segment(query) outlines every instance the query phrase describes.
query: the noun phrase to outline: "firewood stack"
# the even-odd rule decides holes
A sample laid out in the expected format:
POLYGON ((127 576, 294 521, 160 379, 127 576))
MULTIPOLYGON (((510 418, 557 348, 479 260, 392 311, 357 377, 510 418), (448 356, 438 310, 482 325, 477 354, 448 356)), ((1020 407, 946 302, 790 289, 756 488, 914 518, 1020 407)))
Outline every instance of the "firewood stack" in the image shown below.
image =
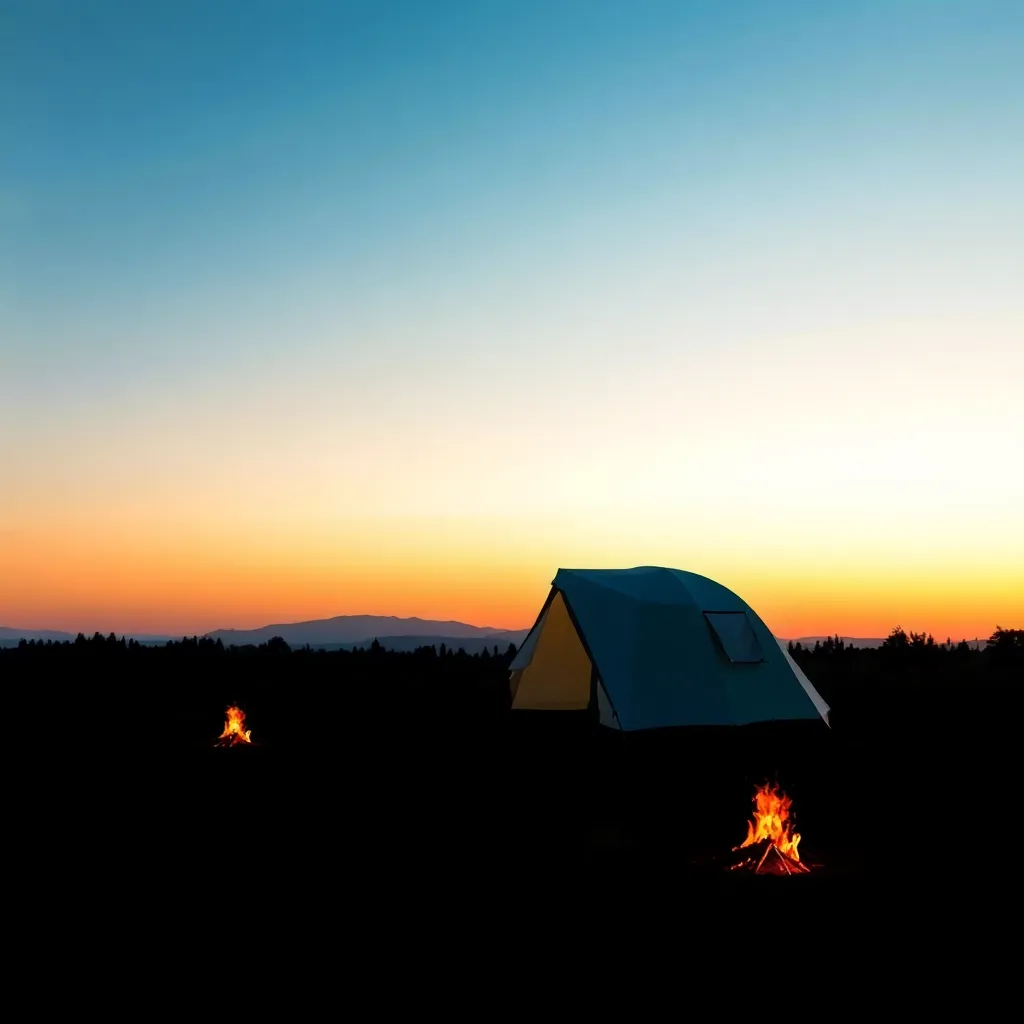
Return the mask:
POLYGON ((729 870, 743 870, 758 874, 792 875, 809 873, 810 869, 802 863, 787 855, 772 840, 764 839, 756 843, 733 850, 729 870))

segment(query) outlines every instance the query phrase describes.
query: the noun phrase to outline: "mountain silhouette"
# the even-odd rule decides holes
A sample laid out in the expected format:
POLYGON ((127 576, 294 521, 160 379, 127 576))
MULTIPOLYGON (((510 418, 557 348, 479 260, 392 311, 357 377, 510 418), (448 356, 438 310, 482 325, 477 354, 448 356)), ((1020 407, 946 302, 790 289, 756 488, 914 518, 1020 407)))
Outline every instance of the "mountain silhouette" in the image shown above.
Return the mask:
POLYGON ((520 642, 528 630, 509 630, 498 627, 476 626, 456 621, 425 620, 417 617, 403 618, 393 616, 343 615, 331 618, 292 623, 280 623, 249 630, 221 629, 205 634, 213 640, 219 639, 226 645, 262 644, 279 635, 292 646, 329 644, 333 645, 369 643, 375 638, 395 639, 409 637, 427 638, 424 643, 444 642, 450 646, 452 642, 477 638, 492 638, 491 643, 504 644, 520 642))
MULTIPOLYGON (((453 620, 427 620, 416 617, 402 618, 394 616, 343 615, 325 619, 273 624, 251 630, 219 629, 205 635, 212 639, 220 639, 226 645, 259 645, 278 635, 292 646, 308 646, 328 649, 366 647, 375 639, 388 650, 411 651, 417 647, 442 644, 451 649, 462 647, 470 654, 497 646, 503 651, 511 643, 519 647, 530 630, 471 625, 453 620)), ((0 647, 16 646, 21 639, 72 643, 77 635, 67 631, 0 626, 0 647)), ((126 633, 126 637, 147 644, 159 644, 181 639, 180 635, 144 633, 126 633)), ((841 636, 845 646, 859 648, 876 648, 882 646, 883 638, 841 636)), ((816 641, 824 643, 829 637, 822 635, 781 639, 782 643, 799 643, 806 648, 813 648, 816 641)), ((985 648, 986 639, 967 641, 972 648, 985 648)), ((86 636, 92 636, 92 630, 84 630, 86 636)))
POLYGON ((76 634, 57 630, 37 629, 21 629, 14 627, 8 627, 0 626, 0 641, 12 641, 16 642, 23 638, 27 640, 51 640, 56 642, 75 641, 76 634))
MULTIPOLYGON (((77 633, 58 630, 42 629, 25 629, 14 627, 0 626, 0 646, 16 646, 21 639, 62 643, 75 641, 77 633)), ((123 636, 146 644, 163 644, 172 640, 180 640, 182 635, 138 633, 114 631, 118 637, 123 636)), ((81 631, 87 638, 93 635, 94 629, 85 629, 81 631)), ((102 635, 107 636, 112 630, 100 630, 102 635)))

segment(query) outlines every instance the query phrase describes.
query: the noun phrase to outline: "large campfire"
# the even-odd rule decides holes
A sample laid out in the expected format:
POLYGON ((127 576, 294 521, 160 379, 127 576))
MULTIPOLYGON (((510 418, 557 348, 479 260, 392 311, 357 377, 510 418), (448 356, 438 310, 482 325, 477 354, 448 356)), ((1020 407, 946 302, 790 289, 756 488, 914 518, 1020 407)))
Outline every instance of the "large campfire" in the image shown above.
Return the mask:
POLYGON ((219 737, 215 746, 222 747, 227 747, 239 745, 251 745, 251 730, 245 729, 245 714, 238 706, 229 706, 226 710, 226 719, 223 731, 219 737))
POLYGON ((748 821, 747 836, 739 846, 733 848, 733 853, 740 855, 731 865, 731 870, 744 870, 759 874, 791 875, 808 873, 811 869, 800 860, 799 847, 801 836, 792 829, 791 816, 792 800, 775 783, 755 786, 753 819, 748 821))

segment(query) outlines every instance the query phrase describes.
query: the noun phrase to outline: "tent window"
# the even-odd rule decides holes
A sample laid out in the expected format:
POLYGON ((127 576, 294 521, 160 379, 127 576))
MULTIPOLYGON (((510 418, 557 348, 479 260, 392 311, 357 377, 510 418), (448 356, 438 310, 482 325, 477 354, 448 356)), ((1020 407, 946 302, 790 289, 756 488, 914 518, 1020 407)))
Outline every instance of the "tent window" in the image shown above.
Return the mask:
POLYGON ((744 612, 704 612, 705 617, 730 661, 734 663, 758 663, 765 660, 763 652, 749 620, 744 612))

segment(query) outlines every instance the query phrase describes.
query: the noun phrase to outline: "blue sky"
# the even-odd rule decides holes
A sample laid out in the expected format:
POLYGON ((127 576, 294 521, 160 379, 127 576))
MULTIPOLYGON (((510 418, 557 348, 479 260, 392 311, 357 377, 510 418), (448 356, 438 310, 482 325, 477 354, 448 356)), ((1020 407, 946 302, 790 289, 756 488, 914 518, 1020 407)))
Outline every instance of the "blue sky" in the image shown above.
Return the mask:
MULTIPOLYGON (((4 304, 15 326, 53 357, 70 356, 84 329, 92 365, 122 360, 124 335, 144 334, 165 317, 242 319, 396 318, 394 287, 408 304, 489 296, 517 307, 516 287, 573 287, 634 275, 646 278, 682 261, 721 260, 722 252, 803 249, 807 260, 871 227, 878 235, 945 219, 950 202, 1019 225, 1024 14, 1019 4, 927 2, 830 4, 696 3, 153 3, 7 3, 2 67, 3 120, 4 304)), ((227 358, 245 354, 251 342, 225 324, 213 348, 227 358)), ((143 366, 167 347, 160 336, 136 354, 143 366)), ((927 279, 915 288, 936 299, 927 279)))
MULTIPOLYGON (((932 516, 950 459, 997 468, 1024 438, 1014 395, 1022 377, 1024 240, 1024 5, 1012 2, 766 3, 284 3, 3 2, 0 10, 0 453, 18 490, 6 514, 18 526, 65 508, 138 508, 136 528, 162 534, 149 509, 197 495, 176 513, 196 531, 214 514, 242 519, 287 489, 287 512, 251 525, 254 549, 274 546, 306 516, 476 516, 515 515, 539 524, 556 512, 629 529, 656 506, 677 520, 700 499, 699 522, 715 518, 712 496, 745 480, 762 480, 766 462, 789 474, 839 453, 861 497, 790 507, 780 484, 767 499, 794 545, 807 516, 864 519, 865 504, 887 495, 904 527, 932 516), (881 448, 887 440, 923 450, 909 484, 881 448), (234 473, 232 496, 194 469, 198 452, 234 473), (126 467, 141 458, 164 467, 145 493, 126 467), (711 430, 719 467, 692 453, 711 430), (507 494, 514 479, 532 479, 536 499, 507 494), (364 478, 358 496, 323 481, 364 478), (88 480, 75 464, 107 461, 88 480)), ((964 510, 924 531, 937 544, 985 531, 1010 545, 1007 483, 991 473, 984 497, 998 521, 964 510)))

